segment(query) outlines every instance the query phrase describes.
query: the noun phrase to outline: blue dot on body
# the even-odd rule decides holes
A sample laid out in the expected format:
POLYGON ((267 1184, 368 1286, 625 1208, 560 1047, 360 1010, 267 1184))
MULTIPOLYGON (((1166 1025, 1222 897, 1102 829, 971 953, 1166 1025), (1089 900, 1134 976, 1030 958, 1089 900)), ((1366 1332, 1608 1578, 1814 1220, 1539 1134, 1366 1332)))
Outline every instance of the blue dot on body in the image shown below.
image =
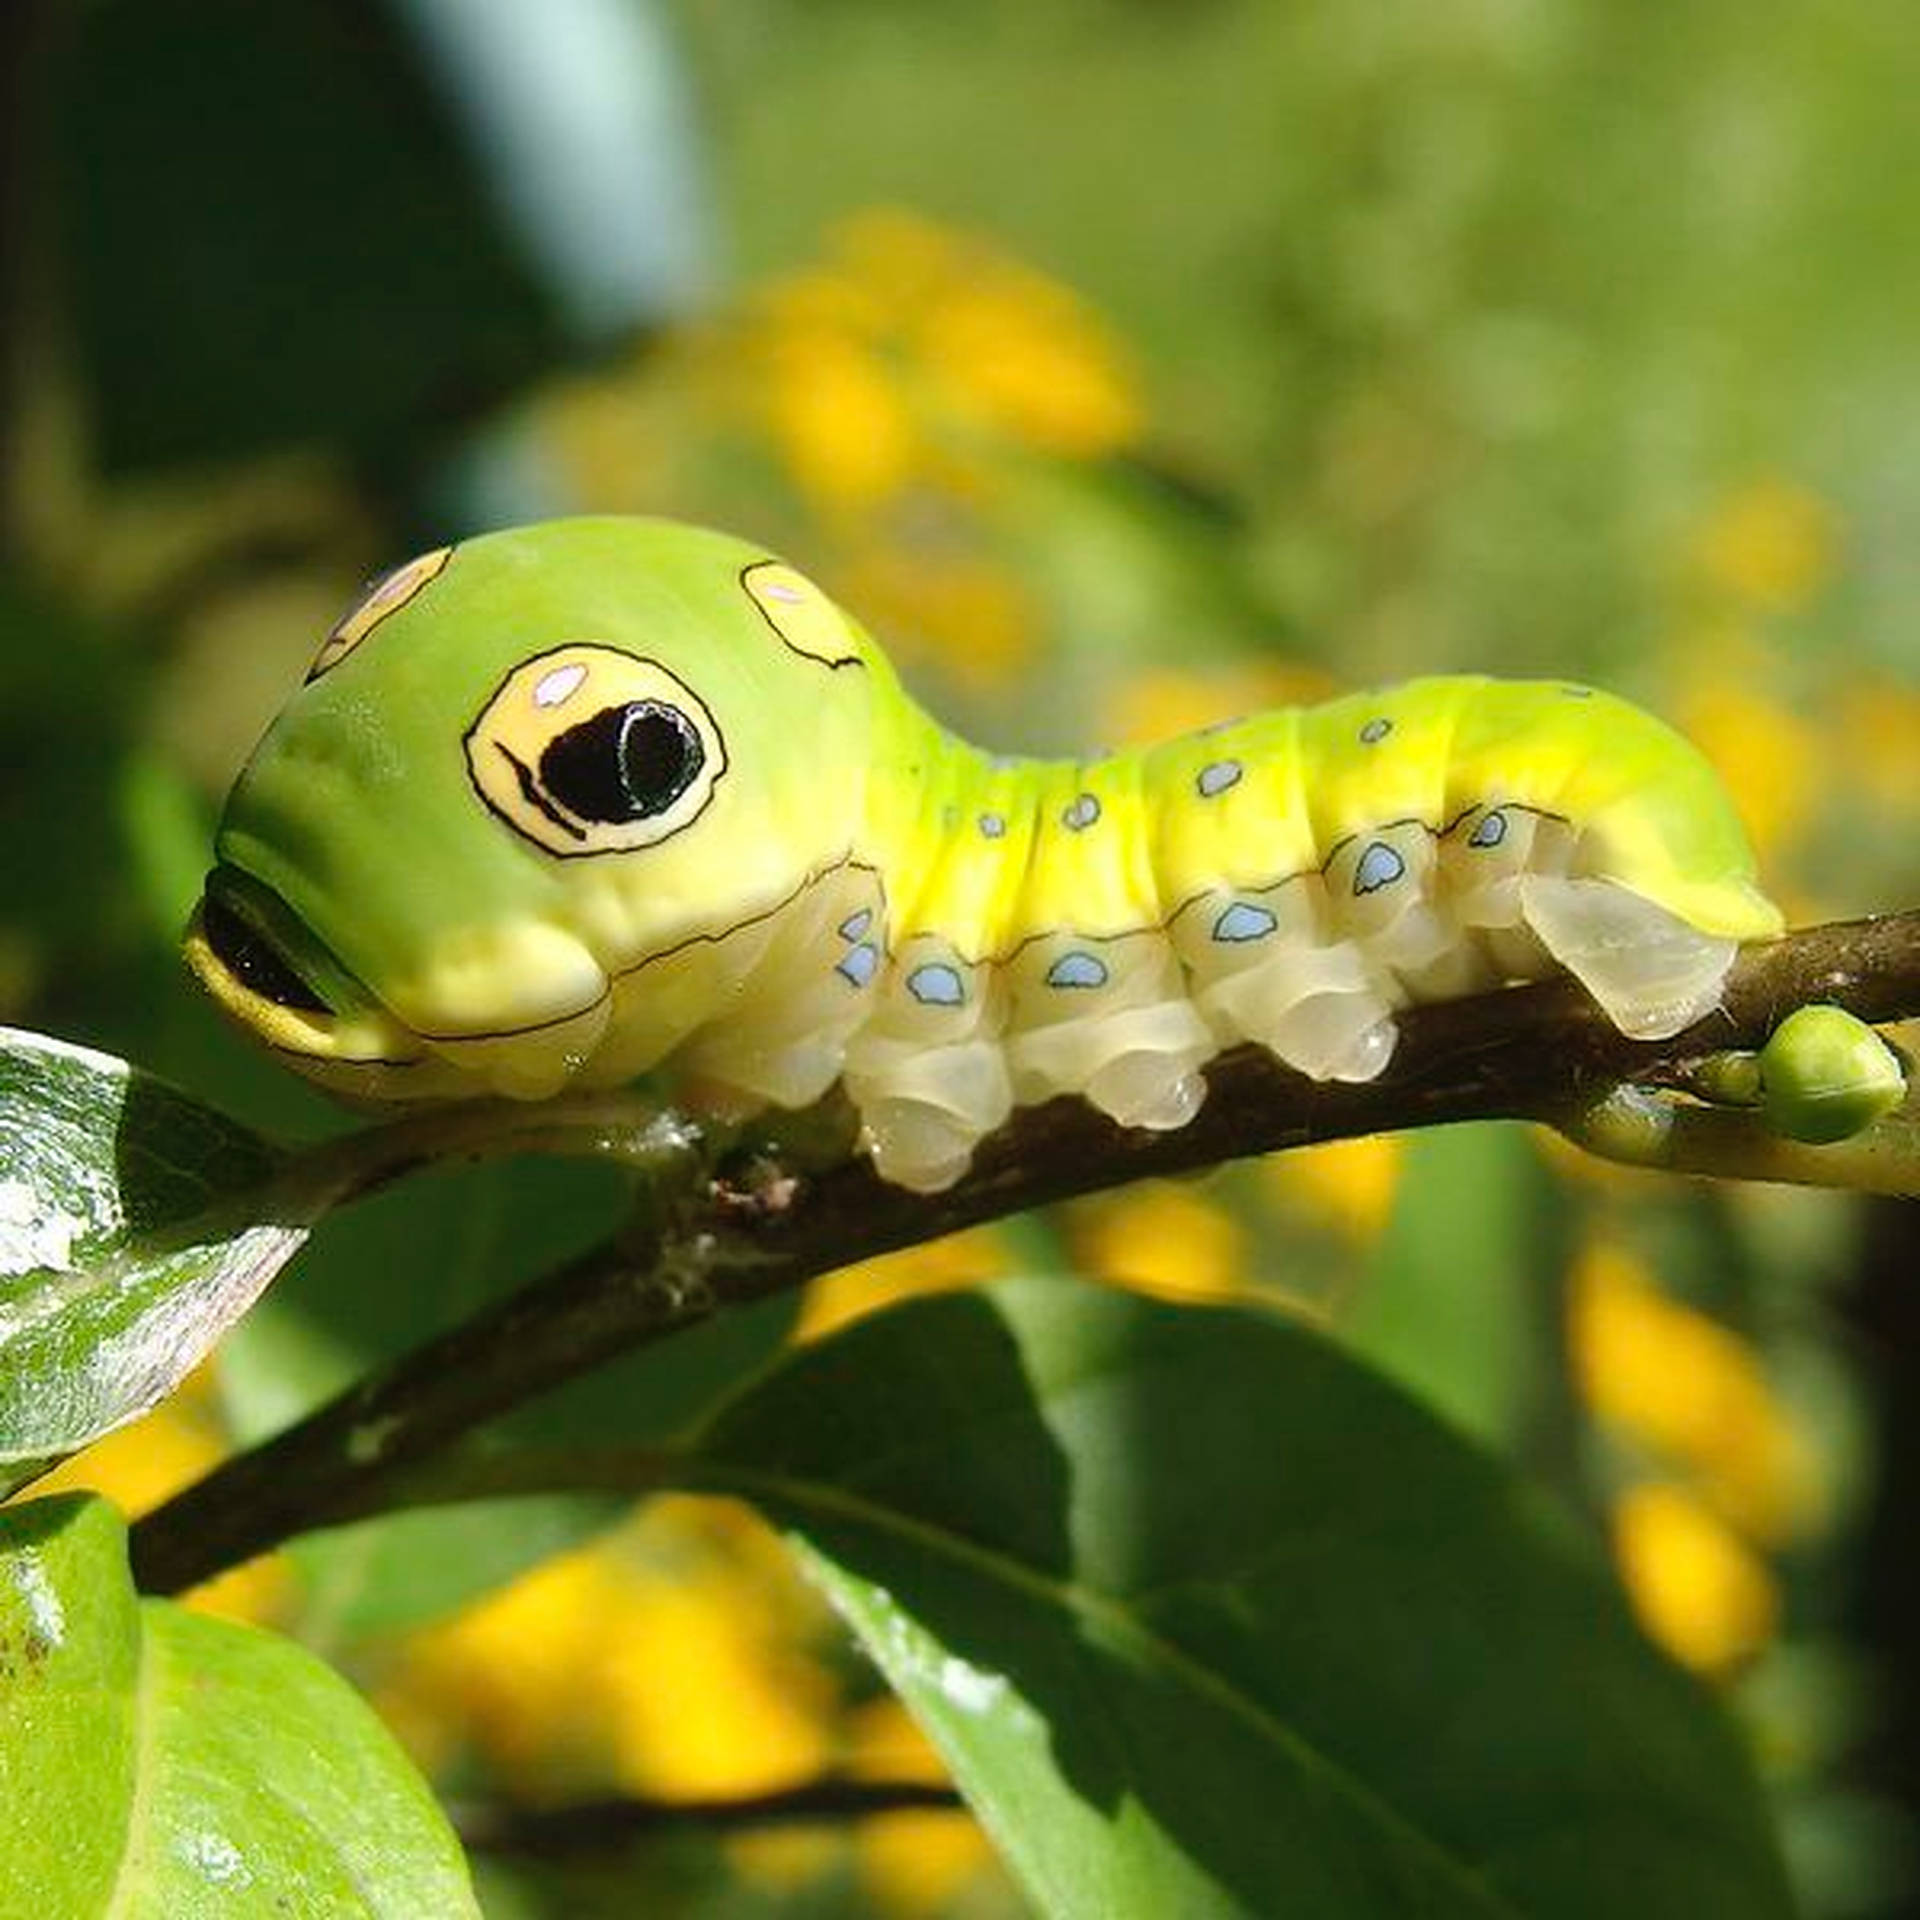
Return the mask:
POLYGON ((1063 954, 1052 963, 1046 975, 1046 983, 1054 988, 1071 989, 1097 988, 1106 985, 1109 975, 1106 964, 1097 956, 1083 951, 1075 950, 1063 954))
POLYGON ((879 968, 879 953, 874 945, 864 942, 853 947, 837 965, 835 970, 857 988, 863 988, 870 984, 879 968))
POLYGON ((950 964, 934 962, 920 965, 908 974, 906 984, 911 995, 923 1004, 947 1006, 958 1006, 965 1002, 965 986, 959 971, 950 964))
POLYGON ((1352 892, 1357 896, 1377 891, 1401 879, 1406 873, 1405 861, 1399 852, 1387 842, 1375 841, 1366 848, 1356 868, 1352 892))
POLYGON ((1196 790, 1202 798, 1212 798, 1230 789, 1241 780, 1244 769, 1238 760, 1219 760, 1211 763, 1201 769, 1196 777, 1196 790))
POLYGON ((837 930, 842 939, 851 942, 859 941, 865 936, 872 922, 872 909, 862 908, 843 921, 837 930))
POLYGON ((983 837, 990 839, 997 839, 1006 833, 1006 822, 1003 816, 995 812, 988 812, 980 815, 978 819, 978 828, 983 837))
POLYGON ((1260 939, 1274 932, 1278 924, 1275 915, 1265 907, 1243 902, 1235 902, 1226 907, 1217 917, 1212 930, 1213 940, 1224 942, 1242 942, 1260 939))
POLYGON ((1082 831, 1096 822, 1100 816, 1101 810, 1099 800, 1091 794, 1082 792, 1062 811, 1061 823, 1071 831, 1082 831))
POLYGON ((1505 814, 1497 809, 1489 811, 1478 821, 1469 837, 1467 845, 1474 848, 1491 848, 1499 846, 1506 838, 1508 826, 1505 814))
POLYGON ((1358 737, 1362 744, 1375 745, 1392 731, 1393 721, 1384 717, 1377 717, 1370 720, 1359 729, 1358 737))

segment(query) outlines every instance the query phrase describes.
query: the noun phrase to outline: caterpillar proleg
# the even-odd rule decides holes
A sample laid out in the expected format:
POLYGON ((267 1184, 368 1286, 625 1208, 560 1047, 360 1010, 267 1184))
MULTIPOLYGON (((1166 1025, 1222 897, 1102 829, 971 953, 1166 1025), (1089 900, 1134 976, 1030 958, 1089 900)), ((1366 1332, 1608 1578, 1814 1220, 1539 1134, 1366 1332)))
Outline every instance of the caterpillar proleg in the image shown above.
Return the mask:
POLYGON ((1078 1094, 1129 1127, 1179 1128, 1204 1099, 1203 1066, 1225 1047, 1250 1040, 1314 1078, 1366 1081, 1387 1066, 1404 1006, 1567 971, 1628 1035, 1665 1037, 1713 1009, 1738 945, 1780 931, 1730 802, 1706 761, 1680 735, 1622 699, 1562 682, 1436 677, 1253 717, 1134 752, 1085 761, 997 759, 946 733, 905 695, 878 646, 799 573, 739 540, 664 522, 585 517, 488 535, 423 556, 382 580, 335 629, 233 789, 187 954, 225 1010, 319 1083, 358 1100, 405 1102, 493 1094, 535 1099, 661 1071, 681 1097, 730 1113, 807 1103, 843 1081, 880 1174, 923 1191, 948 1186, 1017 1106, 1078 1094))

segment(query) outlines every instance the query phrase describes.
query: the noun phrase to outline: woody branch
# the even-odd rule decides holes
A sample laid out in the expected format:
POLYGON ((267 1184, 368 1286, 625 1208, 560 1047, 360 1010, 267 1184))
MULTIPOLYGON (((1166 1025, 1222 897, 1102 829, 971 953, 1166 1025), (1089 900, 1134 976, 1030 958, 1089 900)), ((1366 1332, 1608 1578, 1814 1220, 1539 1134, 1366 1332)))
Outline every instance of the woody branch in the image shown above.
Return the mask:
MULTIPOLYGON (((135 1569, 147 1590, 178 1591, 308 1530, 416 1501, 462 1497, 459 1476, 425 1468, 485 1422, 608 1361, 730 1308, 793 1288, 823 1272, 1053 1201, 1241 1157, 1359 1135, 1495 1117, 1542 1121, 1591 1139, 1583 1118, 1621 1086, 1680 1092, 1712 1052, 1760 1046, 1779 1019, 1798 1006, 1826 1001, 1877 1024, 1920 1015, 1920 910, 1882 918, 1814 927, 1741 954, 1716 1014, 1683 1034, 1654 1044, 1623 1038, 1573 983, 1563 980, 1406 1010, 1394 1059, 1381 1079, 1363 1084, 1310 1082, 1249 1047, 1224 1055, 1208 1069, 1209 1095, 1197 1118, 1175 1133, 1125 1132, 1080 1103, 1062 1099, 1022 1113, 982 1149, 966 1178, 929 1196, 885 1184, 851 1147, 820 1169, 727 1156, 695 1141, 660 1180, 652 1207, 626 1231, 367 1379, 269 1442, 233 1459, 139 1523, 133 1534, 135 1569)), ((1858 1143, 1816 1148, 1772 1140, 1749 1115, 1695 1108, 1679 1098, 1656 1159, 1669 1169, 1907 1192, 1915 1183, 1920 1144, 1911 1104, 1858 1143)), ((368 1185, 421 1158, 421 1126, 414 1122, 404 1157, 382 1148, 382 1129, 364 1135, 368 1185)), ((487 1150, 468 1124, 449 1133, 448 1151, 487 1150)))

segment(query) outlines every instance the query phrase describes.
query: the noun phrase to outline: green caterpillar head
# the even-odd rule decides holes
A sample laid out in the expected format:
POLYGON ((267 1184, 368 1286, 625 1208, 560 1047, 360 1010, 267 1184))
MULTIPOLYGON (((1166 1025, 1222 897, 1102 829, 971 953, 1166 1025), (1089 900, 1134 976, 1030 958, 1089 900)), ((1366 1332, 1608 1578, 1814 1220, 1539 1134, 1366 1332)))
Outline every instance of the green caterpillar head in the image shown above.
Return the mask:
MULTIPOLYGON (((326 639, 304 684, 261 742, 230 797, 188 951, 190 965, 226 1011, 324 1085, 373 1100, 551 1092, 596 1060, 619 983, 642 963, 752 923, 846 851, 863 802, 871 705, 894 685, 882 658, 855 626, 794 571, 732 538, 662 522, 581 518, 495 534, 421 556, 382 580, 326 639)), ((652 1018, 622 1005, 622 1072, 651 1063, 712 1012, 682 976, 652 1018)))

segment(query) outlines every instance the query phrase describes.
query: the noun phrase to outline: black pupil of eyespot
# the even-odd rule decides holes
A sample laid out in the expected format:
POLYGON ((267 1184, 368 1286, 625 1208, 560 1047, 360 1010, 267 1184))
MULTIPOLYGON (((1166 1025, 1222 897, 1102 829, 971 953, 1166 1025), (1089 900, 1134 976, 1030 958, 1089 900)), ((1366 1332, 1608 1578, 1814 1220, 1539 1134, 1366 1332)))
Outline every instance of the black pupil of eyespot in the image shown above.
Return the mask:
POLYGON ((540 783, 549 795, 581 819, 607 823, 629 822, 659 814, 684 792, 701 767, 704 756, 698 734, 689 719, 676 708, 654 700, 609 707, 554 737, 540 756, 540 783))

